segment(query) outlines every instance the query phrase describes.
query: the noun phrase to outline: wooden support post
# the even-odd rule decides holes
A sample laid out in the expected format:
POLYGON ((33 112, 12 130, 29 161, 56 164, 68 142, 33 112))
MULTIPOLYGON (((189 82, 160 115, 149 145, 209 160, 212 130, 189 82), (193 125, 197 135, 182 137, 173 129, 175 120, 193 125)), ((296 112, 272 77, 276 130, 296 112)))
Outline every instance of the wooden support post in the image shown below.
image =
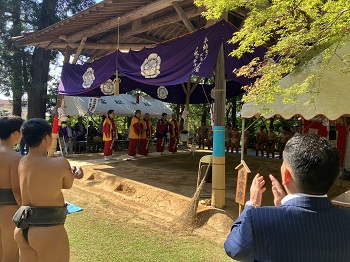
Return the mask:
POLYGON ((70 62, 71 48, 71 47, 67 45, 65 49, 64 56, 64 63, 68 63, 70 62))
POLYGON ((173 6, 176 11, 189 32, 193 31, 195 29, 194 27, 188 18, 186 14, 183 10, 178 2, 172 2, 173 6))
POLYGON ((213 151, 212 174, 212 200, 211 204, 215 207, 222 208, 225 206, 225 123, 225 113, 226 91, 225 69, 224 56, 224 49, 222 43, 219 52, 215 69, 215 93, 214 116, 215 121, 213 143, 213 151))
POLYGON ((184 119, 183 131, 184 130, 188 130, 188 116, 190 111, 189 106, 190 101, 190 97, 193 92, 198 85, 202 78, 200 77, 198 77, 196 82, 191 88, 191 77, 188 78, 186 88, 182 82, 182 87, 184 92, 186 96, 185 105, 185 110, 186 110, 188 114, 186 119, 184 119))

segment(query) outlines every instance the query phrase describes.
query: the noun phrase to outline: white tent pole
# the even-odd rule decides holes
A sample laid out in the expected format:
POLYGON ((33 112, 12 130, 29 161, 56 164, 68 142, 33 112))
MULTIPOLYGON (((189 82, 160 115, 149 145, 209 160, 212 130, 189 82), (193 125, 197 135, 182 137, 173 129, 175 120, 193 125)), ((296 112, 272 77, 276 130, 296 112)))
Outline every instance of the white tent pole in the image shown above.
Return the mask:
POLYGON ((241 142, 242 140, 241 144, 242 142, 241 147, 241 160, 244 160, 245 143, 245 118, 242 118, 242 127, 241 142))

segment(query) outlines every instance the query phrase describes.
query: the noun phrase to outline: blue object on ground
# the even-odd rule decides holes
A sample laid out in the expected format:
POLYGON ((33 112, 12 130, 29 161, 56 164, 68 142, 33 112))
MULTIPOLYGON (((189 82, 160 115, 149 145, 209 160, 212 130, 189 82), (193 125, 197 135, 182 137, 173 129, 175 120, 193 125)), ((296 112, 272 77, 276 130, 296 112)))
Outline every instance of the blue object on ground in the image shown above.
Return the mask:
POLYGON ((83 209, 73 204, 66 201, 67 207, 67 214, 69 214, 77 212, 84 210, 83 209))

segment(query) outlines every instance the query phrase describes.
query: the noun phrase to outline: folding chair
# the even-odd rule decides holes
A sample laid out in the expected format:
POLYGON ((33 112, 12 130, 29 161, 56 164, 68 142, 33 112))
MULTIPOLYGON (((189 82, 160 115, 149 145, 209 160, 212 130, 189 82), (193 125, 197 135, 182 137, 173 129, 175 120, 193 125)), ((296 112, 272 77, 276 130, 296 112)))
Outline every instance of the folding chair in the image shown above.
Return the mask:
MULTIPOLYGON (((204 156, 200 159, 198 169, 197 185, 197 189, 202 180, 210 162, 212 161, 212 155, 208 155, 204 156)), ((211 165, 208 170, 205 180, 206 183, 212 183, 212 165, 211 165)), ((212 195, 210 194, 201 194, 201 197, 209 197, 212 195)))

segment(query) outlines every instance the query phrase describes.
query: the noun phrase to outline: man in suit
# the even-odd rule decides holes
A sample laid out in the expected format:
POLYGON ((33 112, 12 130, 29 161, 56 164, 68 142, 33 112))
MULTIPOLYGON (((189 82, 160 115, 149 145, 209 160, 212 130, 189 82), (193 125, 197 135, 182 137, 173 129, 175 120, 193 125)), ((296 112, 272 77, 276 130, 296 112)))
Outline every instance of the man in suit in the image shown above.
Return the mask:
POLYGON ((326 194, 334 182, 339 172, 339 152, 329 141, 316 135, 309 134, 295 136, 287 142, 284 151, 284 159, 281 167, 282 185, 270 174, 275 207, 260 207, 265 184, 264 177, 259 174, 254 177, 250 190, 250 199, 246 204, 245 208, 239 218, 234 222, 229 235, 224 245, 227 254, 238 261, 275 261, 282 262, 294 261, 340 262, 350 261, 350 209, 345 209, 333 206, 326 194))

